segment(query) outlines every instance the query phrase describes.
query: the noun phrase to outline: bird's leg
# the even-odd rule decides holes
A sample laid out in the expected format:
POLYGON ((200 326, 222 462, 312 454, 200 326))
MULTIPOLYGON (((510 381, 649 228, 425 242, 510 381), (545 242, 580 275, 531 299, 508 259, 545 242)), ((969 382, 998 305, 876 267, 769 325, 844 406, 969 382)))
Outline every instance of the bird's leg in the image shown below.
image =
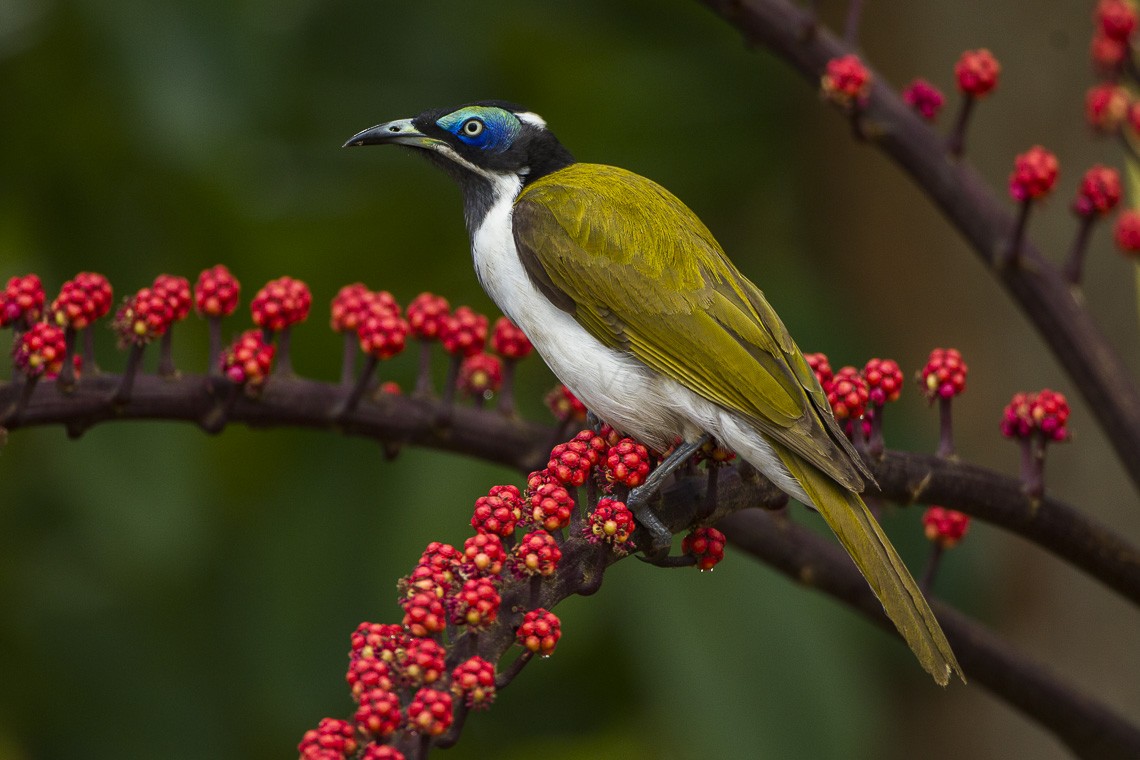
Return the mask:
POLYGON ((658 493, 666 478, 687 461, 694 453, 711 440, 711 435, 705 434, 696 440, 679 445, 647 478, 643 484, 631 490, 627 499, 627 505, 650 534, 651 538, 649 550, 645 552, 647 557, 652 558, 662 556, 666 553, 671 542, 672 534, 652 509, 649 502, 658 493))

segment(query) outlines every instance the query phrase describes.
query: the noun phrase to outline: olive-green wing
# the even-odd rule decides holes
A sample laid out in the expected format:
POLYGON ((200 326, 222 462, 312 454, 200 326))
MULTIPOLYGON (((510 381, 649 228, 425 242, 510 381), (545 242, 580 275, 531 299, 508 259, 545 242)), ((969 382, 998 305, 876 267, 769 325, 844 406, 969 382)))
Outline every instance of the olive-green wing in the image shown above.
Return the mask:
POLYGON ((514 209, 513 234, 522 262, 536 285, 603 344, 629 352, 651 368, 725 408, 743 415, 758 429, 794 451, 850 489, 860 490, 869 473, 837 426, 812 370, 759 290, 736 270, 705 226, 686 206, 656 183, 625 170, 599 165, 575 164, 533 182, 520 194, 514 209))

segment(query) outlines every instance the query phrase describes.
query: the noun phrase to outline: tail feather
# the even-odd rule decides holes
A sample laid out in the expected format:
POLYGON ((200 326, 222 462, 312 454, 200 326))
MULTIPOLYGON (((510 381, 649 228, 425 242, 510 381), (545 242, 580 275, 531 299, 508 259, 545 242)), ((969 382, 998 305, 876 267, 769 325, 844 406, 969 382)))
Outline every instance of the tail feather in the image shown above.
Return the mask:
POLYGON ((859 495, 848 490, 793 452, 779 446, 777 452, 781 460, 802 487, 866 579, 889 617, 923 666, 940 685, 946 686, 953 672, 965 683, 965 678, 939 624, 922 593, 879 525, 859 495))

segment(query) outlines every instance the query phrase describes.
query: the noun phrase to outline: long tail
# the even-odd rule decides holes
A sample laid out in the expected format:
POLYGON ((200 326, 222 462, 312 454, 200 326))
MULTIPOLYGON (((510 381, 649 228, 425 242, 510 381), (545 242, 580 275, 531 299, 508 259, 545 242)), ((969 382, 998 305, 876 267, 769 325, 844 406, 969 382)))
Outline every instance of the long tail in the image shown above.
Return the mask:
POLYGON ((793 452, 777 446, 777 453, 794 478, 798 481, 828 525, 836 535, 868 582, 887 614, 923 666, 939 685, 946 686, 953 672, 965 683, 965 678, 939 624, 922 593, 880 526, 859 495, 849 491, 793 452))

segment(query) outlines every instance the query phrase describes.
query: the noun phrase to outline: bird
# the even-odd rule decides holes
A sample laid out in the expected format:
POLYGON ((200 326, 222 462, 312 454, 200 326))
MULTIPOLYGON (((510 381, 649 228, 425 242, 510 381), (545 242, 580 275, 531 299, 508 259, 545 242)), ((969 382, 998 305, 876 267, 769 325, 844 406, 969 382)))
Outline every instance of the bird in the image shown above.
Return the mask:
MULTIPOLYGON (((931 608, 860 494, 874 477, 835 420, 818 379, 763 292, 738 270, 697 215, 664 187, 631 171, 608 165, 578 162, 537 113, 508 101, 484 100, 381 123, 353 135, 343 146, 402 145, 423 155, 459 183, 476 276, 491 299, 524 332, 555 375, 597 418, 663 452, 682 440, 673 456, 654 472, 657 482, 711 437, 757 469, 785 493, 819 512, 851 557, 905 641, 938 684, 965 677, 931 608)), ((667 528, 643 508, 636 515, 658 534, 667 528)))

